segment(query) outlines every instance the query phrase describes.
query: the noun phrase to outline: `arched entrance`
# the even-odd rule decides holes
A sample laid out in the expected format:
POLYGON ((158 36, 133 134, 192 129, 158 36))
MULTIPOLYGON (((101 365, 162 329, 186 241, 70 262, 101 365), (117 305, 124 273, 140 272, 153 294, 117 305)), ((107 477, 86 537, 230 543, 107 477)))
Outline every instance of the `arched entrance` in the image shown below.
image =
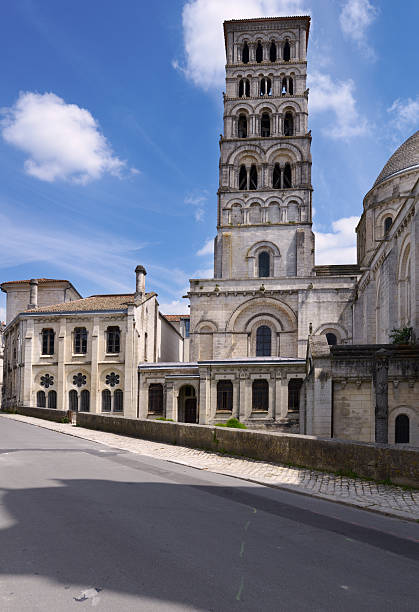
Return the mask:
POLYGON ((178 421, 188 423, 196 423, 198 418, 197 407, 197 400, 195 390, 192 385, 185 385, 180 388, 178 398, 178 421))

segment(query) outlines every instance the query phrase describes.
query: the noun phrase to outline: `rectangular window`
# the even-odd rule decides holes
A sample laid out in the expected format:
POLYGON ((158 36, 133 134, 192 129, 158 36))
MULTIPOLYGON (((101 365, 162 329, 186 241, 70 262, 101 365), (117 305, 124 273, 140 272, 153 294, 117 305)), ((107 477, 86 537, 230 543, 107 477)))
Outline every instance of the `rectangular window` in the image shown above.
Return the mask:
POLYGON ((188 338, 190 334, 190 320, 185 318, 186 319, 183 319, 184 322, 185 338, 188 338))
POLYGON ((74 354, 87 354, 87 329, 83 327, 84 328, 75 328, 74 333, 74 354))
POLYGON ((45 355, 53 355, 54 353, 54 330, 52 329, 44 329, 42 332, 42 354, 45 355))
POLYGON ((120 331, 119 327, 115 326, 111 326, 107 328, 107 344, 106 353, 120 353, 120 331))

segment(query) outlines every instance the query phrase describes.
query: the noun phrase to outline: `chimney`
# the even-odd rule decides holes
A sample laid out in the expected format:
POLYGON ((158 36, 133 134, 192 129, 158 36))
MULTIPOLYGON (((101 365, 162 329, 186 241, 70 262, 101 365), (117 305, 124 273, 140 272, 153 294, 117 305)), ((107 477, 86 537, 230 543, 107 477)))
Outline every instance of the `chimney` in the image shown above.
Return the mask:
POLYGON ((135 270, 136 276, 136 286, 135 299, 140 300, 144 297, 145 293, 145 277, 147 273, 145 269, 142 265, 137 265, 135 270))
POLYGON ((28 305, 28 309, 33 309, 37 307, 38 303, 38 280, 36 279, 30 279, 29 283, 30 285, 30 301, 28 305))

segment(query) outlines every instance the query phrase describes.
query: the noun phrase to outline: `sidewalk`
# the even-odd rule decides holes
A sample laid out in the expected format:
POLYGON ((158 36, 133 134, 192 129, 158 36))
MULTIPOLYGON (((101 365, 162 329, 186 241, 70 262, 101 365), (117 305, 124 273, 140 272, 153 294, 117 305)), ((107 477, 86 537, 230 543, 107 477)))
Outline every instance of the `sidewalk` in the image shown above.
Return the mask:
POLYGON ((0 418, 9 418, 76 437, 81 438, 123 450, 181 464, 262 484, 316 497, 410 520, 419 520, 419 490, 406 490, 400 487, 384 485, 359 479, 354 479, 308 469, 291 467, 249 459, 233 457, 211 452, 127 437, 110 433, 74 427, 70 424, 63 424, 20 415, 1 414, 0 418))

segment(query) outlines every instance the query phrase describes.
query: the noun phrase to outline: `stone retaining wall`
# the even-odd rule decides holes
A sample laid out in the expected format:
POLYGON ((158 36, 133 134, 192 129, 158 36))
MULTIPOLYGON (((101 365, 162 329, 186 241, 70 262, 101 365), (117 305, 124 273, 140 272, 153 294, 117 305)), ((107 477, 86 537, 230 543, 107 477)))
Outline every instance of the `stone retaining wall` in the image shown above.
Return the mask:
POLYGON ((71 422, 71 412, 61 410, 44 408, 36 407, 20 407, 16 409, 17 413, 27 416, 39 418, 56 422, 63 422, 63 419, 67 419, 71 422))
POLYGON ((419 449, 380 444, 365 443, 342 440, 317 438, 310 436, 224 428, 201 425, 121 418, 85 413, 77 413, 77 424, 83 427, 132 436, 149 440, 168 443, 244 456, 260 460, 294 465, 324 471, 336 472, 381 481, 390 481, 395 484, 406 485, 419 488, 419 449))

